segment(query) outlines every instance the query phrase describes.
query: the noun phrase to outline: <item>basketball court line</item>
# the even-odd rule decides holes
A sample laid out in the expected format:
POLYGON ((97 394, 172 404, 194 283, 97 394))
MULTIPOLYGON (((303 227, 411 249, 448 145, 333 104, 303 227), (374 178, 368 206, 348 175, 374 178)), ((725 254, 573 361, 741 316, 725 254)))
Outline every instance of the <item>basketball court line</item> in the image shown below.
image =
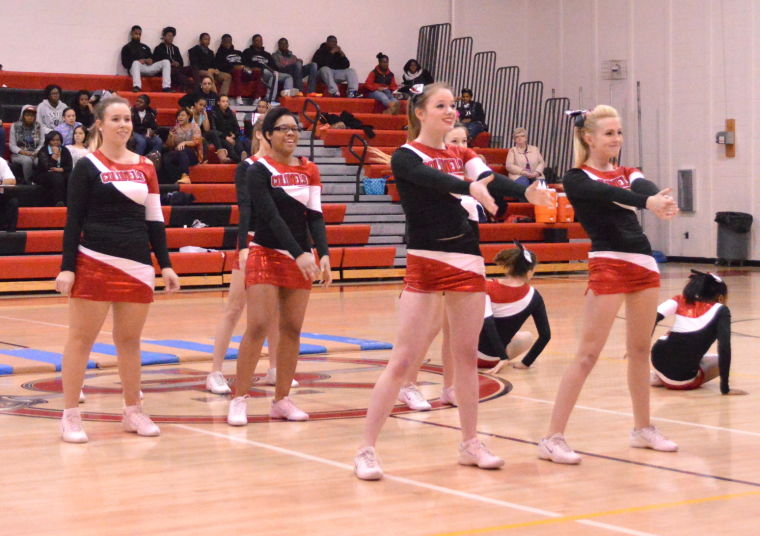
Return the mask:
MULTIPOLYGON (((16 321, 23 322, 27 322, 46 326, 63 328, 68 329, 70 325, 66 324, 61 324, 42 321, 31 319, 20 318, 0 315, 0 319, 16 321)), ((98 333, 112 335, 112 332, 104 330, 102 330, 98 333)))
MULTIPOLYGON (((560 518, 567 517, 558 513, 506 501, 495 499, 480 495, 397 476, 387 474, 383 475, 385 480, 433 491, 473 501, 507 508, 552 518, 560 518)), ((298 451, 247 439, 182 424, 174 424, 170 426, 193 432, 249 445, 305 460, 314 462, 333 467, 349 472, 353 472, 353 466, 349 464, 338 462, 298 451)), ((611 524, 585 519, 572 519, 577 523, 633 536, 657 536, 652 533, 643 532, 611 524)), ((367 486, 376 486, 380 484, 367 482, 367 486)))
MULTIPOLYGON (((585 451, 576 450, 577 453, 596 458, 649 468, 667 471, 686 475, 712 479, 732 483, 742 484, 760 488, 760 482, 747 481, 732 478, 686 470, 660 465, 653 464, 612 456, 585 451)), ((397 419, 454 430, 461 430, 459 426, 414 419, 406 415, 392 414, 390 417, 397 419)), ((478 434, 495 438, 502 439, 518 443, 537 446, 539 442, 499 434, 491 432, 476 431, 478 434)))
POLYGON ((698 498, 666 503, 652 504, 584 514, 563 516, 559 518, 546 519, 479 528, 462 531, 440 533, 433 536, 465 536, 477 534, 483 534, 498 531, 562 523, 569 521, 607 516, 666 509, 727 500, 760 494, 759 490, 746 492, 698 498))

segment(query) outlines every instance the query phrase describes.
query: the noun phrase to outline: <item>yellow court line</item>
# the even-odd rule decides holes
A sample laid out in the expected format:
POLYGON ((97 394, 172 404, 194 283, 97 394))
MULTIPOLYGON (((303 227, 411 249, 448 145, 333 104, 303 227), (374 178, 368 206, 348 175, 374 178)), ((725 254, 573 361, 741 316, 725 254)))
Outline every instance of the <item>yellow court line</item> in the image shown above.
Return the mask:
POLYGON ((654 504, 576 515, 572 515, 496 526, 486 527, 452 532, 440 533, 433 536, 465 536, 505 530, 561 523, 569 521, 579 521, 607 516, 656 510, 703 503, 719 501, 756 495, 760 495, 760 491, 749 491, 745 492, 698 498, 674 502, 654 504))

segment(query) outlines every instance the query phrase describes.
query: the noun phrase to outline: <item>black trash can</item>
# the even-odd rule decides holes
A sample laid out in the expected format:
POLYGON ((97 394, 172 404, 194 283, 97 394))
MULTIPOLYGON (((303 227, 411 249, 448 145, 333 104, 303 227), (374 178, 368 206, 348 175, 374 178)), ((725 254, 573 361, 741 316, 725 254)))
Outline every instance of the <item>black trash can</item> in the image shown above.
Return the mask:
POLYGON ((714 221, 718 223, 717 251, 718 263, 726 263, 739 262, 740 264, 748 258, 749 254, 750 231, 754 217, 751 214, 739 212, 717 212, 714 221))

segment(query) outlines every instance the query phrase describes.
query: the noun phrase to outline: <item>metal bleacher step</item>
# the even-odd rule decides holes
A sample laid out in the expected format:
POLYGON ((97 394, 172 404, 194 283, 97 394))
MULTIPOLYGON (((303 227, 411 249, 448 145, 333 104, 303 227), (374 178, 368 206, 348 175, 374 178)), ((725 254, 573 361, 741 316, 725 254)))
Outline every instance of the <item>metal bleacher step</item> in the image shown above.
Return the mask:
MULTIPOLYGON (((342 161, 345 162, 345 160, 342 156, 340 148, 330 147, 315 146, 314 153, 315 159, 325 157, 334 158, 341 157, 342 161)), ((308 146, 303 146, 299 145, 296 151, 296 155, 308 157, 310 152, 308 146)))
POLYGON ((405 222, 389 222, 387 223, 371 223, 371 236, 403 235, 405 232, 406 226, 405 222))
POLYGON ((319 169, 320 171, 320 175, 356 175, 356 167, 348 166, 344 164, 343 165, 334 163, 322 163, 322 164, 318 162, 319 169))
POLYGON ((376 245, 395 245, 393 246, 403 245, 404 236, 399 235, 379 235, 375 236, 370 236, 367 244, 376 245))
POLYGON ((373 203, 369 204, 365 203, 351 203, 347 205, 346 215, 371 214, 403 214, 403 210, 400 205, 389 203, 373 203))
POLYGON ((372 214, 350 215, 347 214, 344 218, 344 223, 392 223, 405 222, 406 218, 403 214, 372 214))
POLYGON ((356 180, 354 176, 350 175, 321 175, 321 181, 323 184, 330 183, 350 183, 355 186, 356 180))
MULTIPOLYGON (((354 202, 354 195, 338 194, 322 194, 321 199, 323 203, 349 203, 354 202)), ((360 202, 373 202, 377 203, 384 202, 390 202, 391 200, 390 195, 385 195, 381 196, 377 195, 360 195, 360 202)))

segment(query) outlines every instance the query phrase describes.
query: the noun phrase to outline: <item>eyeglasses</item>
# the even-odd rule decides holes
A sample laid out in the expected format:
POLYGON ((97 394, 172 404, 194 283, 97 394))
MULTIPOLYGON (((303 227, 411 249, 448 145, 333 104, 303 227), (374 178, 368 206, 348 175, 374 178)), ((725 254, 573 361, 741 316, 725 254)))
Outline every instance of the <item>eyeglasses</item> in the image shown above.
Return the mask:
POLYGON ((292 132, 297 134, 303 131, 302 127, 297 126, 281 125, 273 128, 273 130, 285 134, 292 132))

